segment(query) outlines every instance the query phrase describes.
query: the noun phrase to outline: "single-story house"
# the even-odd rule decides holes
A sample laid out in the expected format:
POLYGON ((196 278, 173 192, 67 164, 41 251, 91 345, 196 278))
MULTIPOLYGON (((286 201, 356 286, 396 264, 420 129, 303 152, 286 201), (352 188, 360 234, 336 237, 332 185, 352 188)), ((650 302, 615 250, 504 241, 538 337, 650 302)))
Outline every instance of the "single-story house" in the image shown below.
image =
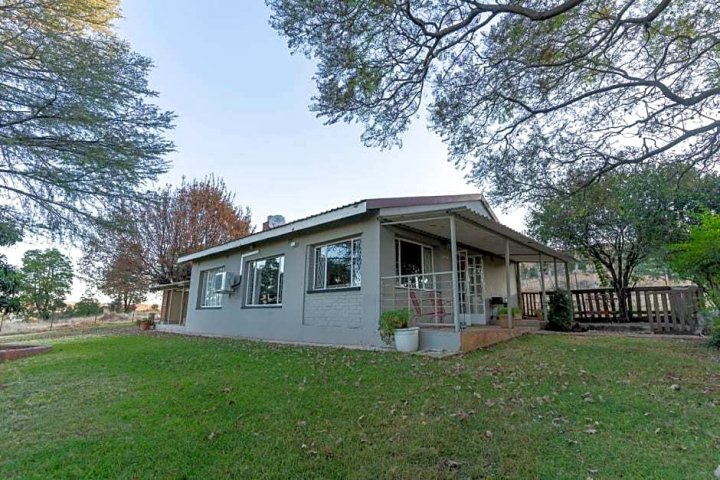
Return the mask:
POLYGON ((568 262, 574 259, 501 224, 482 194, 367 199, 288 223, 278 216, 271 217, 260 232, 180 258, 179 262, 192 262, 187 317, 183 329, 187 332, 294 342, 364 346, 382 346, 378 330, 378 319, 383 311, 403 308, 412 311, 414 324, 421 327, 420 342, 423 349, 456 351, 464 348, 462 333, 495 324, 499 305, 517 306, 519 297, 519 262, 568 262))

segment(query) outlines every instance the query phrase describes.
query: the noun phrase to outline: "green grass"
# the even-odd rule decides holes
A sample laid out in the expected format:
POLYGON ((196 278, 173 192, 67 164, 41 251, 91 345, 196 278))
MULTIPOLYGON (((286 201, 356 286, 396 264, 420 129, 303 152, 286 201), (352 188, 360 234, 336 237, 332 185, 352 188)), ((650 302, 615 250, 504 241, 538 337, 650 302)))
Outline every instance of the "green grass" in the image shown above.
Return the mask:
POLYGON ((720 461, 720 362, 717 353, 698 343, 609 337, 530 336, 480 352, 441 360, 388 353, 272 345, 240 341, 143 334, 55 340, 52 353, 0 365, 0 478, 523 478, 709 478, 720 461))

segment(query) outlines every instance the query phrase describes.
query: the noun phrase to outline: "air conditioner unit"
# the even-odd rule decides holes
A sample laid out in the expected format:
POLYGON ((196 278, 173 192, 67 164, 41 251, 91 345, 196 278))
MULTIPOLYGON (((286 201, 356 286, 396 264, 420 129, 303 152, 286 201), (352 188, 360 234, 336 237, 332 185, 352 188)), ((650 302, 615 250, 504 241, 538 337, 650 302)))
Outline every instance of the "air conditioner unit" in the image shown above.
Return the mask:
POLYGON ((232 272, 221 272, 215 274, 213 287, 216 293, 227 294, 232 293, 238 284, 239 276, 238 276, 232 272))

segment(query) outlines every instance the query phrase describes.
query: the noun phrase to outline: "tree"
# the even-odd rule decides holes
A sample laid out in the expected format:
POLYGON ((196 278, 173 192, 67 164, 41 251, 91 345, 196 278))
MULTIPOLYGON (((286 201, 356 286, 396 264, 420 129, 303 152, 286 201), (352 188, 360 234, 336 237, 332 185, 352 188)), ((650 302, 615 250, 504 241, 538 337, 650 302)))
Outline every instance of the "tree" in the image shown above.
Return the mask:
POLYGON ((229 192, 223 180, 211 176, 201 180, 183 181, 179 187, 167 186, 155 195, 155 201, 122 212, 129 224, 129 231, 123 232, 106 231, 94 237, 85 245, 84 268, 96 279, 102 276, 103 266, 118 264, 117 256, 132 254, 138 257, 132 264, 133 268, 138 267, 151 283, 164 284, 190 279, 190 267, 186 264, 178 265, 177 261, 181 256, 246 236, 252 231, 250 210, 235 204, 235 195, 229 192))
POLYGON ((99 286, 100 291, 113 299, 112 304, 126 313, 131 311, 133 306, 144 301, 150 286, 149 278, 145 270, 139 245, 135 243, 126 243, 118 246, 118 250, 114 254, 109 263, 101 268, 99 286))
POLYGON ((0 330, 1 332, 6 315, 20 311, 22 306, 20 298, 21 288, 23 280, 21 272, 13 266, 7 263, 4 256, 0 255, 0 330))
POLYGON ((147 79, 151 64, 150 60, 132 51, 128 44, 115 36, 112 21, 119 17, 118 0, 25 0, 0 3, 0 203, 0 222, 35 232, 82 234, 105 222, 106 210, 124 201, 141 199, 146 184, 168 169, 163 155, 172 149, 172 144, 162 136, 172 125, 174 115, 160 109, 149 101, 157 94, 149 89, 147 79))
POLYGON ((718 80, 720 6, 716 3, 660 0, 535 0, 504 2, 453 0, 341 0, 337 1, 265 0, 272 10, 271 26, 287 38, 290 49, 317 60, 317 90, 311 109, 329 122, 358 122, 365 126, 364 143, 385 147, 395 145, 425 101, 428 105, 430 126, 448 145, 451 160, 461 167, 470 166, 469 177, 476 183, 491 187, 490 195, 498 201, 539 199, 586 186, 621 166, 663 165, 673 161, 710 170, 720 159, 720 84, 718 80))
POLYGON ((674 270, 684 277, 693 281, 704 289, 709 299, 716 308, 720 308, 720 215, 709 212, 704 212, 699 217, 699 223, 691 228, 687 240, 671 245, 669 257, 670 263, 674 270))
POLYGON ((79 317, 92 316, 96 316, 103 313, 103 309, 98 300, 90 292, 86 291, 78 302, 74 306, 72 310, 72 314, 79 317))
POLYGON ((44 320, 51 319, 51 329, 52 327, 52 314, 64 306, 64 299, 71 289, 73 278, 73 271, 70 259, 55 248, 43 250, 30 250, 24 253, 22 271, 24 279, 23 284, 23 301, 25 310, 36 314, 44 320))
POLYGON ((609 283, 617 295, 621 320, 628 321, 626 289, 630 286, 633 273, 639 264, 652 256, 663 258, 666 252, 665 246, 684 237, 693 215, 702 208, 716 208, 720 206, 720 175, 702 175, 696 170, 687 171, 682 175, 674 169, 658 169, 647 169, 637 172, 614 172, 575 195, 559 195, 530 210, 528 216, 529 231, 535 236, 562 249, 572 250, 595 263, 599 276, 603 271, 609 276, 609 283))

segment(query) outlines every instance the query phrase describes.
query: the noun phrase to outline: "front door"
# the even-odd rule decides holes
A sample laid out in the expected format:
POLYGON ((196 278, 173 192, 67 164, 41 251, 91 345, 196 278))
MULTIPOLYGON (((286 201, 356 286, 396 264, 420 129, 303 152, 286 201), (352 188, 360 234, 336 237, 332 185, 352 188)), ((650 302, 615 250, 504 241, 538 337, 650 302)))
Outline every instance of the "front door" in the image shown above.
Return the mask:
POLYGON ((458 289, 459 293, 461 321, 467 325, 486 323, 485 309, 483 293, 484 277, 483 259, 481 255, 470 254, 467 250, 458 251, 458 289))

